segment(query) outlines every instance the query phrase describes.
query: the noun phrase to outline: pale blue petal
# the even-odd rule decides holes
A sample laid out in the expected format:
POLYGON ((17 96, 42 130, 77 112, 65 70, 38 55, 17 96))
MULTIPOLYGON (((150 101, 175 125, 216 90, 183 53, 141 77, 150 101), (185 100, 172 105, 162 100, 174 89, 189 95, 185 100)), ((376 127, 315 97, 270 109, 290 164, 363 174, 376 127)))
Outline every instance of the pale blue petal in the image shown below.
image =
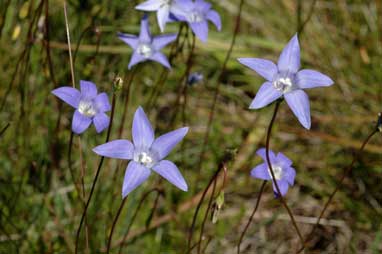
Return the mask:
POLYGON ((171 66, 167 58, 164 54, 160 52, 157 52, 149 58, 152 60, 158 62, 164 66, 169 69, 171 69, 171 66))
POLYGON ((135 189, 145 181, 150 176, 151 172, 150 170, 141 164, 138 163, 134 161, 130 161, 127 167, 124 178, 122 189, 122 197, 125 198, 129 193, 135 189))
POLYGON ((92 119, 83 115, 77 110, 76 109, 73 116, 72 125, 72 131, 77 134, 81 134, 82 133, 88 128, 92 121, 92 119))
POLYGON ((150 31, 149 24, 148 16, 146 15, 145 14, 141 21, 141 28, 139 36, 139 39, 140 43, 150 43, 151 41, 151 35, 150 31))
POLYGON ((296 33, 283 50, 279 58, 278 63, 278 68, 280 72, 284 72, 297 73, 300 67, 300 48, 297 35, 296 33))
POLYGON ((309 99, 306 93, 302 90, 296 90, 285 94, 284 96, 287 103, 293 112, 300 122, 306 129, 310 129, 311 125, 310 108, 309 99))
POLYGON ((84 98, 88 98, 92 99, 96 97, 97 95, 97 89, 96 85, 92 82, 83 80, 80 80, 80 86, 81 94, 84 98))
POLYGON ((133 158, 134 147, 132 143, 130 141, 121 139, 119 140, 115 140, 98 146, 94 148, 93 149, 94 152, 99 155, 111 158, 129 160, 133 158))
POLYGON ((170 10, 170 6, 166 5, 159 9, 158 8, 157 15, 157 21, 160 28, 161 32, 163 32, 165 28, 165 26, 169 19, 170 10))
POLYGON ((293 186, 294 185, 294 181, 295 179, 296 173, 295 169, 289 166, 287 167, 283 167, 283 179, 288 182, 290 186, 293 186))
POLYGON ((273 81, 274 77, 278 72, 277 66, 272 62, 268 60, 264 59, 254 58, 238 58, 238 61, 242 64, 248 67, 256 72, 268 81, 273 81))
POLYGON ((202 42, 206 42, 208 38, 208 25, 207 21, 201 21, 203 22, 198 22, 190 23, 190 26, 196 37, 198 37, 202 42))
POLYGON ((93 122, 95 126, 97 133, 99 133, 101 132, 109 126, 110 120, 109 116, 108 116, 104 113, 99 113, 93 118, 93 122))
POLYGON ((132 130, 133 141, 136 148, 150 148, 154 140, 154 132, 152 127, 145 113, 142 108, 143 107, 138 107, 134 115, 132 130))
POLYGON ((137 36, 128 34, 118 33, 118 37, 132 48, 135 49, 138 47, 139 39, 137 36))
POLYGON ((52 94, 53 94, 71 106, 75 108, 77 108, 78 107, 81 96, 81 94, 77 89, 70 87, 61 87, 56 89, 55 88, 52 92, 52 94))
MULTIPOLYGON (((266 155, 266 148, 261 148, 257 150, 256 153, 258 155, 266 162, 267 162, 266 155)), ((271 164, 274 164, 276 161, 276 157, 275 153, 271 150, 269 150, 269 155, 271 164)))
POLYGON ((251 170, 251 177, 264 180, 271 180, 271 176, 270 176, 268 171, 268 167, 267 163, 262 163, 251 170))
POLYGON ((157 51, 161 49, 167 45, 177 39, 177 34, 165 34, 167 35, 163 35, 154 37, 152 44, 155 50, 157 50, 157 51))
POLYGON ((283 95, 280 91, 276 90, 270 82, 267 82, 263 83, 256 95, 254 99, 251 103, 249 108, 252 109, 258 109, 266 106, 279 98, 283 95))
POLYGON ((134 51, 131 57, 129 65, 128 64, 128 69, 130 69, 135 65, 141 62, 143 62, 147 60, 148 59, 144 57, 135 51, 134 51))
MULTIPOLYGON (((282 196, 285 196, 288 190, 289 186, 287 181, 281 180, 277 180, 277 184, 280 190, 280 192, 282 196)), ((273 188, 275 196, 278 197, 278 192, 276 187, 274 183, 273 184, 273 188)))
POLYGON ((212 10, 211 10, 209 11, 208 12, 206 18, 212 22, 216 27, 218 31, 220 31, 222 26, 221 24, 221 20, 220 16, 216 11, 212 10))
POLYGON ((298 72, 296 76, 296 82, 299 88, 305 89, 309 88, 322 87, 330 86, 334 83, 332 79, 329 77, 317 71, 305 69, 298 72))
POLYGON ((147 1, 142 3, 136 6, 135 9, 143 11, 155 11, 159 9, 160 8, 164 1, 160 0, 149 0, 147 1))
POLYGON ((111 104, 110 106, 108 95, 105 93, 101 93, 97 95, 97 96, 94 100, 95 105, 99 113, 100 112, 107 112, 111 110, 111 104))
POLYGON ((285 167, 290 166, 292 165, 292 161, 282 153, 280 151, 277 155, 276 160, 279 165, 280 163, 280 166, 285 167))
POLYGON ((184 137, 187 133, 189 128, 187 127, 183 127, 165 134, 157 138, 153 143, 151 147, 151 149, 157 153, 159 157, 159 160, 161 160, 167 156, 170 152, 184 137))
POLYGON ((178 188, 184 191, 188 191, 188 187, 186 182, 176 165, 172 162, 167 160, 163 160, 153 166, 152 170, 156 172, 178 188))

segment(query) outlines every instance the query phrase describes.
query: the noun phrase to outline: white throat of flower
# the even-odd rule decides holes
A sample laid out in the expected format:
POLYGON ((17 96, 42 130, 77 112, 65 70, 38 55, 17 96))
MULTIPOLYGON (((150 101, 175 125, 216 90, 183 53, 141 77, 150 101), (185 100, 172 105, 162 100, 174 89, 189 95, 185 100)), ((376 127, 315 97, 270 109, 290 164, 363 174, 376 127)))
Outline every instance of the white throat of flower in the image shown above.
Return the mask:
POLYGON ((81 100, 78 107, 78 111, 83 115, 88 117, 92 117, 96 115, 97 114, 97 110, 92 101, 86 100, 81 100))
MULTIPOLYGON (((276 165, 272 165, 273 172, 276 180, 281 180, 283 175, 283 171, 282 167, 276 165)), ((272 175, 271 171, 268 167, 268 173, 271 178, 273 178, 272 175)))
POLYGON ((188 22, 193 23, 201 22, 205 20, 204 16, 201 12, 197 11, 193 11, 187 15, 187 18, 188 22))
POLYGON ((173 0, 162 0, 161 3, 161 4, 159 8, 164 8, 162 7, 170 6, 171 5, 171 1, 173 0))
POLYGON ((154 152, 149 149, 137 149, 134 151, 133 160, 138 163, 139 163, 148 168, 150 168, 154 166, 158 161, 158 155, 154 152))
POLYGON ((285 77, 280 77, 274 80, 272 83, 275 89, 283 93, 285 93, 290 92, 293 88, 294 86, 292 78, 291 78, 287 76, 285 77))
POLYGON ((146 58, 148 58, 152 56, 154 52, 154 51, 151 44, 145 43, 140 43, 137 48, 137 53, 141 55, 146 58))

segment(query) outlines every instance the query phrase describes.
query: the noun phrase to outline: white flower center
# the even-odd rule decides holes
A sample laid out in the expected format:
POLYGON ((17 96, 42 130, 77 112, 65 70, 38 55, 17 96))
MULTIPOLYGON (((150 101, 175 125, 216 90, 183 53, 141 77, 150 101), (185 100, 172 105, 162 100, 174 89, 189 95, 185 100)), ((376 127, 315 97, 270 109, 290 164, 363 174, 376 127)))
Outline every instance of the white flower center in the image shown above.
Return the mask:
POLYGON ((289 77, 280 77, 275 80, 274 79, 273 83, 272 83, 275 89, 280 91, 284 93, 290 92, 292 90, 293 86, 293 82, 291 78, 289 77))
POLYGON ((147 58, 151 57, 153 53, 153 49, 151 45, 146 43, 141 43, 140 45, 139 43, 137 50, 138 54, 139 54, 145 57, 146 58, 147 58))
POLYGON ((162 7, 169 6, 170 5, 172 0, 162 0, 161 4, 159 8, 164 8, 162 7))
POLYGON ((145 148, 142 149, 140 148, 134 150, 133 160, 136 162, 137 162, 148 168, 150 168, 154 166, 158 161, 158 156, 155 152, 145 148))
POLYGON ((79 104, 78 111, 83 115, 88 117, 92 117, 96 115, 97 113, 97 111, 92 101, 86 100, 81 100, 79 104))
POLYGON ((153 161, 153 160, 147 153, 143 152, 142 153, 138 155, 138 162, 139 162, 144 165, 147 166, 147 165, 152 163, 153 161))
POLYGON ((189 19, 187 20, 191 23, 201 22, 204 21, 204 17, 203 14, 197 11, 194 11, 190 13, 187 18, 189 19))
MULTIPOLYGON (((282 167, 276 165, 272 165, 273 172, 276 180, 280 180, 282 178, 283 172, 282 167)), ((271 178, 273 178, 271 172, 269 168, 268 169, 268 174, 269 174, 271 178)))

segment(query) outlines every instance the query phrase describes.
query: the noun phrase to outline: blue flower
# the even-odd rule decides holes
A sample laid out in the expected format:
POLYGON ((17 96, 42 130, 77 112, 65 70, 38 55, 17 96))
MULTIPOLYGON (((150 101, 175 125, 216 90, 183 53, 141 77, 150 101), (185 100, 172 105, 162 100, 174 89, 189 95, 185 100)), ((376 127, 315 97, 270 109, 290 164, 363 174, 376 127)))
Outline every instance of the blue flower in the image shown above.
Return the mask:
POLYGON ((128 66, 129 70, 130 68, 138 63, 150 60, 158 62, 164 66, 170 69, 171 67, 166 56, 161 52, 161 49, 173 41, 177 39, 177 34, 170 34, 153 37, 151 36, 150 31, 147 14, 141 19, 141 28, 139 36, 132 35, 128 34, 119 33, 118 35, 120 39, 130 46, 134 51, 131 58, 130 62, 128 66))
MULTIPOLYGON (((292 166, 292 162, 290 159, 280 152, 276 156, 274 152, 270 150, 269 155, 272 168, 274 173, 275 179, 282 195, 285 196, 289 187, 294 185, 294 181, 296 173, 294 168, 292 166)), ((251 170, 251 177, 266 180, 272 180, 272 175, 268 166, 266 155, 266 148, 262 148, 257 151, 257 155, 259 155, 265 162, 257 166, 251 170)), ((278 195, 277 189, 273 182, 273 187, 274 193, 277 198, 278 195)))
POLYGON ((150 175, 152 170, 159 174, 180 189, 184 191, 188 191, 188 186, 176 165, 172 162, 164 159, 170 152, 184 137, 188 131, 188 127, 181 128, 163 135, 155 139, 153 129, 149 121, 142 108, 140 106, 135 113, 132 126, 132 133, 133 143, 128 140, 115 140, 96 147, 92 150, 99 155, 112 158, 130 160, 126 170, 122 190, 122 196, 125 197, 132 191, 145 181, 150 175))
POLYGON ((72 131, 77 134, 83 133, 90 125, 93 122, 97 132, 100 133, 109 126, 110 118, 104 113, 111 110, 111 108, 107 94, 103 93, 97 94, 97 89, 94 83, 88 81, 80 80, 80 91, 72 87, 61 87, 53 90, 52 93, 59 98, 68 104, 76 109, 73 116, 72 125, 72 131))
POLYGON ((329 86, 333 84, 333 81, 327 76, 319 72, 313 70, 305 69, 299 71, 300 67, 300 50, 297 33, 290 41, 283 50, 279 58, 277 65, 270 61, 265 59, 253 58, 239 58, 238 61, 243 64, 252 69, 267 80, 260 88, 250 106, 251 109, 258 109, 264 107, 283 96, 291 109, 300 122, 306 129, 310 129, 311 125, 310 108, 309 100, 307 94, 301 89, 306 89, 324 86, 329 86))
POLYGON ((201 41, 206 42, 208 37, 208 21, 211 21, 216 27, 220 32, 221 28, 221 22, 220 15, 216 11, 211 9, 211 4, 202 0, 194 0, 196 1, 188 0, 176 0, 174 4, 171 9, 171 13, 180 21, 184 21, 188 23, 194 33, 201 41))

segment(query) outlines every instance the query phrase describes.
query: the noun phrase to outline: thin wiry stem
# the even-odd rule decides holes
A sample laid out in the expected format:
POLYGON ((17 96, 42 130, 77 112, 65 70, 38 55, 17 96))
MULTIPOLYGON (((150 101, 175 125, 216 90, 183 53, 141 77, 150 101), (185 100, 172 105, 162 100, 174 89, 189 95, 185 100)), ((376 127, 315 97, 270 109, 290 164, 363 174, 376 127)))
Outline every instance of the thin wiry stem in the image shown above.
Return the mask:
POLYGON ((67 40, 69 55, 70 67, 72 83, 72 85, 74 88, 76 83, 75 81, 74 68, 72 54, 71 47, 70 32, 69 27, 67 14, 67 10, 66 1, 64 0, 64 11, 65 23, 67 40))
POLYGON ((120 139, 123 133, 124 127, 124 126, 126 119, 128 108, 129 101, 130 97, 130 93, 132 85, 136 72, 137 74, 137 69, 140 67, 134 67, 129 76, 129 78, 127 82, 126 96, 125 101, 124 110, 122 116, 121 123, 119 129, 118 136, 120 139))
POLYGON ((107 246, 107 250, 106 253, 109 254, 112 240, 112 238, 116 224, 120 215, 125 204, 127 199, 127 195, 122 201, 120 206, 118 210, 112 225, 111 231, 109 237, 107 246))
POLYGON ((273 184, 275 185, 279 199, 287 211, 294 227, 299 237, 302 244, 304 245, 304 240, 302 236, 295 220, 293 214, 290 209, 281 193, 281 192, 276 179, 275 176, 270 159, 269 153, 270 147, 270 139, 272 128, 278 112, 281 101, 282 100, 277 100, 272 118, 267 131, 266 144, 266 159, 272 178, 273 184))
POLYGON ((3 135, 10 125, 10 123, 7 123, 6 126, 4 126, 2 130, 0 132, 0 137, 3 135))
POLYGON ((303 251, 305 247, 305 245, 306 244, 310 241, 312 236, 316 229, 319 225, 322 218, 329 205, 332 201, 335 195, 342 186, 343 182, 346 177, 351 171, 353 168, 356 161, 360 158, 362 154, 364 149, 370 140, 378 131, 377 127, 368 135, 355 155, 353 155, 353 158, 350 164, 346 167, 344 172, 340 179, 340 180, 336 187, 329 197, 329 198, 325 204, 323 209, 320 214, 313 228, 306 238, 307 239, 303 242, 306 243, 300 248, 297 253, 299 253, 303 251))
POLYGON ((198 166, 197 167, 199 171, 200 172, 203 160, 205 155, 206 149, 208 142, 214 116, 215 112, 215 108, 217 103, 218 96, 220 91, 220 86, 222 82, 226 70, 226 66, 231 56, 236 39, 238 33, 240 28, 240 24, 242 11, 242 8, 244 4, 244 0, 241 0, 239 5, 239 9, 238 14, 236 18, 236 23, 235 27, 229 50, 228 49, 227 54, 225 60, 224 60, 221 72, 218 78, 215 90, 212 104, 207 125, 207 129, 204 138, 201 152, 199 156, 198 166))
MULTIPOLYGON (((85 217, 94 191, 103 163, 105 157, 101 157, 92 185, 89 196, 84 209, 76 235, 75 248, 75 253, 77 254, 78 252, 78 246, 81 229, 85 217)), ((110 119, 110 124, 108 128, 107 135, 105 143, 109 141, 110 136, 113 122, 115 109, 116 99, 116 93, 113 93, 112 104, 111 114, 110 119)))
POLYGON ((240 254, 240 247, 243 239, 252 221, 257 210, 259 206, 262 195, 266 185, 267 181, 263 181, 262 185, 261 185, 258 197, 253 211, 242 233, 239 239, 237 249, 237 253, 240 254))
POLYGON ((207 186, 204 190, 202 194, 201 198, 198 203, 194 213, 192 223, 189 232, 188 236, 187 251, 188 249, 187 253, 190 253, 191 249, 192 236, 193 236, 195 226, 197 217, 200 209, 205 197, 206 196, 209 189, 219 175, 222 170, 224 170, 225 166, 223 163, 222 165, 220 165, 214 174, 211 178, 207 186))
POLYGON ((158 198, 161 194, 162 196, 162 191, 157 188, 153 188, 155 189, 150 190, 143 195, 134 213, 128 226, 127 227, 125 234, 120 244, 120 246, 118 254, 121 254, 123 249, 127 244, 125 242, 132 226, 140 209, 143 204, 144 201, 148 198, 151 193, 156 192, 158 193, 158 198))

